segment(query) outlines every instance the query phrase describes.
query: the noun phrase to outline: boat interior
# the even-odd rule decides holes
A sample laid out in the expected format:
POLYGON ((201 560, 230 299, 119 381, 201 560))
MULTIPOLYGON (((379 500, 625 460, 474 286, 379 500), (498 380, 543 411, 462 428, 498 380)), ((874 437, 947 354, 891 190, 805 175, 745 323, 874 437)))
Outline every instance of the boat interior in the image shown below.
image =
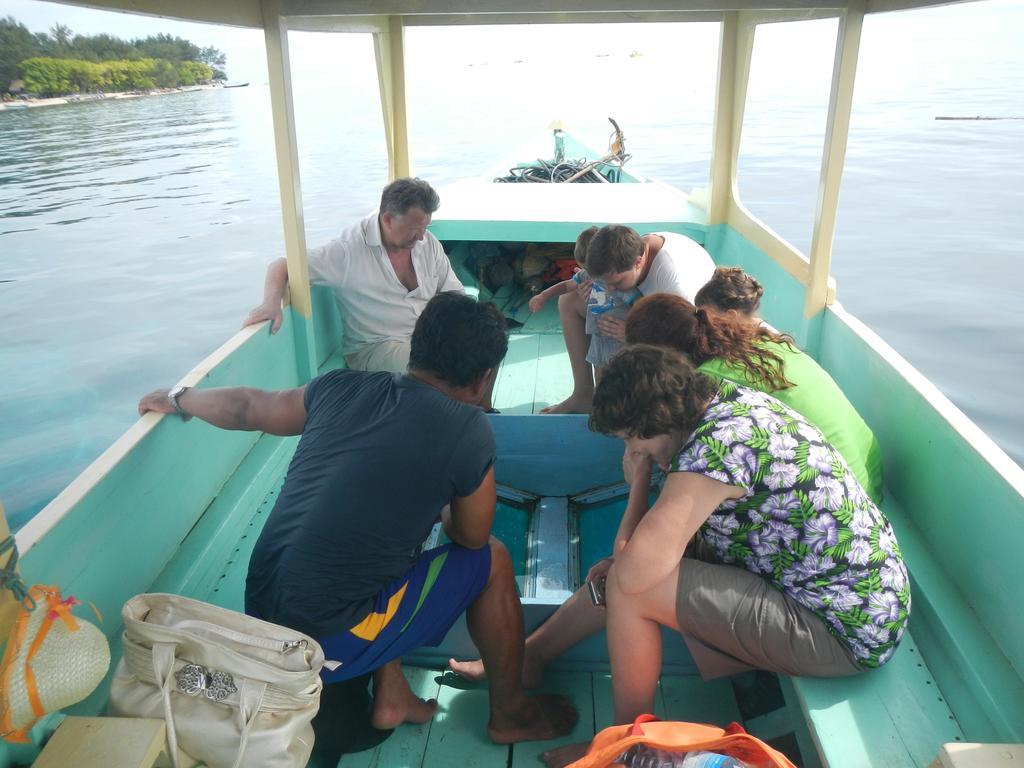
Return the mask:
MULTIPOLYGON (((753 245, 731 230, 676 216, 675 221, 632 221, 637 229, 680 231, 703 242, 719 264, 740 264, 765 284, 765 320, 792 333, 831 372, 877 433, 885 456, 887 514, 892 520, 913 577, 915 619, 895 658, 879 672, 847 680, 794 679, 761 673, 705 683, 698 677, 682 642, 665 633, 665 666, 655 715, 723 725, 735 721, 784 750, 799 765, 925 765, 943 742, 1020 738, 1024 684, 992 632, 1001 625, 1007 633, 1022 619, 1009 592, 990 588, 986 604, 968 603, 964 594, 993 576, 957 544, 958 531, 937 496, 963 495, 964 508, 978 508, 970 493, 975 483, 954 466, 940 489, 921 466, 921 451, 933 452, 936 460, 964 445, 921 393, 894 381, 901 373, 881 363, 885 348, 835 307, 811 320, 785 310, 799 288, 753 245), (919 440, 922 429, 934 435, 932 443, 919 440)), ((107 463, 79 480, 88 489, 21 561, 27 577, 55 581, 98 603, 117 657, 117 615, 124 600, 140 592, 175 592, 241 610, 249 553, 276 498, 297 439, 229 432, 150 414, 110 450, 107 463), (112 583, 110 557, 119 560, 112 583)), ((577 232, 588 224, 521 219, 495 225, 497 238, 533 233, 529 240, 477 239, 482 222, 445 216, 433 225, 469 290, 504 307, 512 328, 508 354, 498 374, 494 401, 501 414, 490 417, 498 439, 499 511, 495 531, 513 554, 528 629, 541 623, 583 580, 588 566, 608 552, 625 500, 619 442, 593 433, 582 415, 539 416, 538 410, 567 396, 572 384, 555 302, 534 315, 520 305, 515 282, 492 291, 474 275, 474 252, 520 254, 529 246, 569 253, 577 232)), ((496 747, 485 738, 486 689, 444 673, 447 658, 476 655, 463 625, 455 626, 440 647, 423 649, 407 661, 407 675, 421 696, 440 699, 441 713, 427 725, 403 727, 376 749, 343 757, 339 765, 481 765, 531 765, 551 743, 496 747)), ((185 378, 205 386, 250 384, 266 387, 295 387, 302 349, 290 310, 283 331, 271 337, 264 326, 244 329, 185 378)), ((563 742, 584 740, 611 723, 611 694, 603 636, 581 643, 550 671, 544 686, 568 693, 581 711, 580 724, 563 742)), ((340 367, 341 320, 330 292, 313 290, 316 371, 340 367)), ((106 694, 103 687, 71 712, 102 713, 106 694)), ((990 496, 987 519, 1001 515, 998 500, 990 496)), ((48 523, 45 516, 30 523, 38 529, 48 523)))
MULTIPOLYGON (((831 374, 880 440, 886 481, 884 509, 895 530, 912 579, 913 618, 895 657, 881 669, 852 678, 824 680, 755 674, 704 683, 679 639, 666 635, 666 655, 655 715, 721 725, 734 721, 779 747, 801 766, 926 766, 946 742, 1024 743, 1024 611, 1012 586, 1024 582, 1020 536, 1024 473, 925 378, 838 303, 828 270, 863 4, 752 3, 713 5, 705 16, 723 22, 711 184, 704 198, 626 174, 607 184, 494 184, 491 176, 440 189, 443 205, 432 225, 468 290, 501 306, 511 325, 509 351, 497 377, 492 422, 498 441, 499 512, 496 532, 513 554, 528 628, 538 625, 580 583, 590 564, 608 552, 624 502, 620 443, 589 431, 585 415, 538 416, 539 410, 568 396, 572 382, 555 303, 530 315, 516 257, 539 250, 569 258, 577 234, 590 224, 624 223, 642 232, 679 231, 705 246, 717 264, 743 267, 766 287, 761 312, 766 321, 789 334, 831 374), (754 28, 759 24, 817 15, 841 17, 814 238, 809 260, 745 210, 735 187, 738 146, 754 28)), ((26 581, 54 584, 99 608, 115 661, 119 656, 120 610, 126 600, 140 592, 172 592, 241 610, 248 557, 277 496, 298 438, 221 431, 206 424, 148 413, 17 534, 26 581)), ((392 176, 407 175, 401 31, 417 14, 374 17, 331 15, 331 3, 283 3, 169 4, 156 0, 90 4, 265 28, 292 296, 281 331, 271 336, 265 323, 241 330, 179 382, 204 387, 248 385, 271 389, 300 386, 316 374, 342 366, 341 321, 329 291, 308 288, 287 57, 287 9, 310 29, 322 10, 328 30, 374 31, 392 176)), ((551 742, 498 747, 486 740, 486 690, 444 673, 447 657, 475 655, 463 625, 455 626, 441 645, 407 659, 406 673, 419 696, 439 699, 442 711, 427 725, 402 727, 379 747, 341 758, 341 766, 532 766, 551 742)), ((548 673, 544 687, 570 694, 582 716, 566 742, 584 740, 611 723, 611 692, 602 637, 579 645, 548 673)), ((39 722, 28 745, 0 745, 0 767, 30 763, 60 715, 39 722)), ((69 713, 103 713, 109 681, 69 713)), ((872 1, 867 12, 925 4, 872 1)), ((448 16, 423 22, 472 22, 448 16)))

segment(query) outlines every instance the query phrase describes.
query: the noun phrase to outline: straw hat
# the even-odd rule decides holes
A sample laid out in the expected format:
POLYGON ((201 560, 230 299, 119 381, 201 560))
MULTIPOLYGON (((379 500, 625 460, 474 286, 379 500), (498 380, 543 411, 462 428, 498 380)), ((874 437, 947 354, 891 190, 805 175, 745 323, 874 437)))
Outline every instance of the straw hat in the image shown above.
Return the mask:
POLYGON ((72 596, 63 601, 57 587, 37 585, 32 587, 12 629, 0 667, 0 736, 11 742, 27 743, 27 732, 43 714, 65 708, 87 697, 105 677, 110 661, 110 653, 106 638, 96 626, 72 615, 71 608, 78 603, 72 596))

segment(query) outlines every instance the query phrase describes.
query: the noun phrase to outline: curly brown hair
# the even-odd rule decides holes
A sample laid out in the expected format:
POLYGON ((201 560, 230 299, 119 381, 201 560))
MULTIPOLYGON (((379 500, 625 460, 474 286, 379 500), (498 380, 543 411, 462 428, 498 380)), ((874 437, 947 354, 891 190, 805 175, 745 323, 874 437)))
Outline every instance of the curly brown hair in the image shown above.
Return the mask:
POLYGON ((626 340, 628 344, 652 344, 669 347, 690 357, 697 367, 712 358, 721 358, 742 367, 752 381, 763 381, 770 392, 794 386, 785 376, 783 358, 760 344, 765 341, 783 343, 795 349, 789 336, 777 333, 746 318, 716 313, 704 308, 697 309, 688 301, 677 295, 661 293, 644 297, 634 304, 626 318, 626 340))
POLYGON ((595 392, 589 423, 591 430, 611 435, 647 438, 678 432, 688 436, 701 421, 706 407, 717 390, 717 382, 699 372, 685 356, 670 348, 645 344, 638 344, 622 349, 605 367, 595 392))
POLYGON ((711 309, 722 312, 734 310, 751 317, 755 316, 760 306, 760 301, 765 289, 755 278, 744 272, 742 268, 718 266, 711 279, 699 290, 694 298, 694 303, 698 308, 707 306, 711 309))

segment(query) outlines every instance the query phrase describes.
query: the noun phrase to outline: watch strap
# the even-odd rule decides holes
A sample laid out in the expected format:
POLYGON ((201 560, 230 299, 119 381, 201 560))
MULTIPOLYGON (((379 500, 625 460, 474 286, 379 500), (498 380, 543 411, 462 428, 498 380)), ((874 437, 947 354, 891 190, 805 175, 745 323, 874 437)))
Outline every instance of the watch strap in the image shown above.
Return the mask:
POLYGON ((184 386, 174 387, 168 394, 168 397, 177 413, 184 417, 188 418, 188 415, 178 402, 178 398, 187 391, 191 387, 184 386))

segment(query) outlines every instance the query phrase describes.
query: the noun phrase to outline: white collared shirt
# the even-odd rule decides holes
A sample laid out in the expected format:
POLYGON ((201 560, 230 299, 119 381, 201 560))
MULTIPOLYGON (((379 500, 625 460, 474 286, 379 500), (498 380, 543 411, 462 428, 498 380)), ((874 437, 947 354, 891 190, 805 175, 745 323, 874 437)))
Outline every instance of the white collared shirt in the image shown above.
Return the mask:
POLYGON ((691 302, 701 287, 710 280, 714 273, 715 265, 709 253, 695 241, 681 234, 669 232, 652 233, 664 238, 664 243, 660 250, 656 253, 647 276, 637 287, 644 296, 656 293, 666 293, 678 295, 691 302))
POLYGON ((388 340, 409 341, 417 319, 430 299, 438 293, 448 291, 465 292, 437 238, 430 232, 412 248, 411 256, 418 283, 416 290, 408 291, 398 278, 383 246, 377 211, 363 220, 345 229, 338 238, 325 245, 308 251, 309 276, 312 283, 330 287, 337 301, 343 324, 343 354, 348 356, 363 345, 388 340))

